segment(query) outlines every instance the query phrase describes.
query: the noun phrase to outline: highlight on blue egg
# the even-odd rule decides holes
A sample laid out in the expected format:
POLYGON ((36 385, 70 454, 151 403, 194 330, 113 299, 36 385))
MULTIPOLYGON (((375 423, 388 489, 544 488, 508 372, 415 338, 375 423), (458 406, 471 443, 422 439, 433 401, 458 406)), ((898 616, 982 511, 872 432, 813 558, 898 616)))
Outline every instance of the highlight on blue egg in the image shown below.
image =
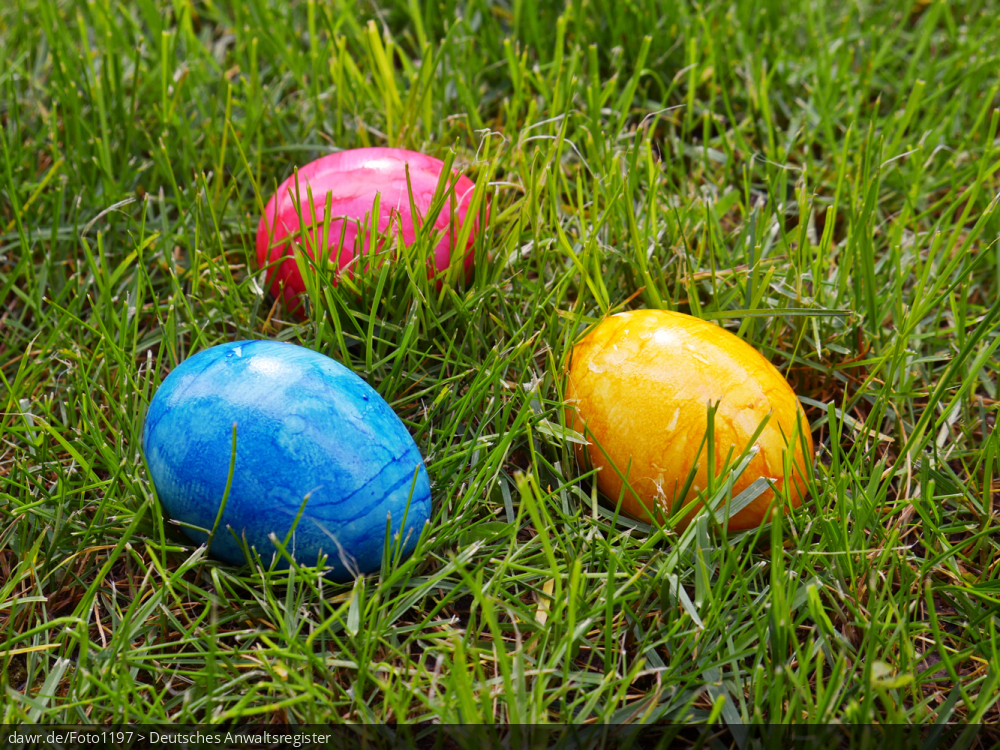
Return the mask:
POLYGON ((225 496, 225 508, 209 548, 209 554, 232 564, 247 562, 237 538, 244 539, 267 566, 278 551, 270 538, 273 533, 298 564, 313 566, 325 554, 332 579, 344 580, 380 569, 390 519, 390 544, 402 548, 402 559, 411 554, 431 514, 430 484, 420 451, 398 416, 373 388, 344 366, 320 353, 288 343, 263 340, 234 342, 205 349, 182 362, 164 380, 151 401, 144 423, 143 450, 162 508, 197 544, 207 543, 225 496), (236 454, 228 496, 226 490, 231 467, 234 422, 236 426, 236 454))

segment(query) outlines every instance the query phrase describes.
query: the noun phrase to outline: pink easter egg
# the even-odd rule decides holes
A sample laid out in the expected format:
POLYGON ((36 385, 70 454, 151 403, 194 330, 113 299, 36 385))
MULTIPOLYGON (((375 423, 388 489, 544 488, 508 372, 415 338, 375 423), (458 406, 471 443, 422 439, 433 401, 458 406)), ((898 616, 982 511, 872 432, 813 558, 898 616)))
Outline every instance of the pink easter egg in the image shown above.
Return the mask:
MULTIPOLYGON (((380 194, 377 224, 380 234, 393 227, 393 235, 400 230, 404 244, 411 245, 431 206, 444 166, 443 161, 424 154, 403 149, 374 147, 347 150, 323 157, 300 168, 281 184, 266 205, 256 236, 257 260, 261 267, 271 264, 267 274, 269 289, 277 296, 281 295, 288 309, 296 311, 305 288, 291 245, 303 246, 300 216, 306 221, 306 251, 313 257, 314 248, 325 247, 331 260, 337 259, 338 272, 351 273, 360 266, 355 258, 360 221, 363 234, 362 255, 371 251, 371 215, 376 195, 380 194), (327 194, 332 198, 328 234, 324 231, 327 194), (410 199, 410 189, 417 215, 413 215, 410 199), (310 190, 314 210, 310 211, 310 190)), ((453 247, 472 200, 475 184, 461 174, 447 192, 444 204, 433 225, 441 237, 435 249, 434 268, 428 268, 429 277, 449 267, 453 247)), ((464 267, 467 279, 472 270, 474 241, 479 228, 478 217, 474 217, 474 225, 465 248, 464 267)))

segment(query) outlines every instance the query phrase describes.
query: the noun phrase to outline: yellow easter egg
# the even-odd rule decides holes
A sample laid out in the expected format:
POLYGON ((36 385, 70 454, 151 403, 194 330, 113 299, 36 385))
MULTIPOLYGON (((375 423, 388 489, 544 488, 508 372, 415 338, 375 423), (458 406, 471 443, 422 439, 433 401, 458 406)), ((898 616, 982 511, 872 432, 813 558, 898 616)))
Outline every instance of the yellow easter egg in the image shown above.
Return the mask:
MULTIPOLYGON (((758 478, 769 477, 780 490, 788 482, 791 505, 799 507, 806 492, 806 479, 814 448, 807 421, 794 392, 778 370, 748 343, 717 325, 684 314, 657 310, 640 310, 608 316, 574 347, 567 373, 567 423, 587 437, 588 445, 576 445, 578 462, 586 469, 597 467, 597 488, 614 503, 621 497, 623 512, 648 522, 655 508, 663 510, 663 519, 695 499, 708 485, 708 454, 706 438, 709 404, 718 404, 714 419, 715 470, 719 473, 729 456, 732 468, 765 417, 771 416, 750 450, 751 460, 732 488, 734 497, 758 478), (630 490, 625 490, 619 473, 626 476, 630 490), (695 478, 687 486, 693 468, 695 478)), ((775 495, 769 488, 729 520, 730 531, 748 530, 762 524, 775 495)), ((682 528, 696 515, 699 503, 682 520, 682 528)))

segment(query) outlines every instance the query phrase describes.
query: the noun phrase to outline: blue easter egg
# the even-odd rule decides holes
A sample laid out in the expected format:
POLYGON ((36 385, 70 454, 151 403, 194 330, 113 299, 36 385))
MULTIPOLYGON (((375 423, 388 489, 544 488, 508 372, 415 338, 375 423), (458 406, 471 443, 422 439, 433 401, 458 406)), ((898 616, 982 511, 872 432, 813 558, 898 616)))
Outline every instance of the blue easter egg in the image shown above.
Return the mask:
POLYGON ((237 565, 247 561, 231 530, 269 564, 277 549, 269 538, 273 533, 299 564, 314 565, 323 554, 334 578, 341 580, 380 569, 389 517, 393 545, 399 534, 405 556, 412 552, 431 511, 429 479, 417 446, 399 418, 373 388, 338 362, 306 348, 276 341, 242 341, 208 348, 185 360, 166 377, 150 403, 144 425, 143 446, 151 476, 164 509, 172 518, 205 531, 183 527, 190 539, 205 544, 224 497, 231 462, 233 423, 236 427, 236 458, 227 503, 209 551, 213 556, 237 565), (307 502, 293 534, 288 537, 303 502, 307 502))

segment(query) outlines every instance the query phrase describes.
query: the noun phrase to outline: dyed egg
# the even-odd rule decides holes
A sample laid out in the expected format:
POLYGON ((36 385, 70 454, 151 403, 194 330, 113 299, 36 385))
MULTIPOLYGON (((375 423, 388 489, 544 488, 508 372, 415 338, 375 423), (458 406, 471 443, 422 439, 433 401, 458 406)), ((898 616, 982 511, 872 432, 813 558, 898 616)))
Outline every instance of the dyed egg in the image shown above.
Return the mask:
MULTIPOLYGON (((415 240, 417 230, 431 206, 444 166, 442 161, 421 153, 395 148, 361 148, 328 155, 304 166, 282 183, 268 202, 259 224, 256 239, 257 261, 262 266, 276 262, 268 271, 268 283, 273 294, 282 294, 289 309, 296 309, 305 287, 290 244, 301 245, 300 215, 307 223, 306 251, 312 256, 314 248, 325 247, 341 271, 354 262, 360 221, 364 232, 363 253, 370 252, 370 216, 379 193, 378 231, 383 234, 393 224, 397 232, 401 224, 403 241, 409 245, 415 240), (325 231, 327 194, 331 197, 329 231, 325 231), (314 211, 310 211, 309 191, 314 211), (419 216, 411 215, 414 206, 419 216)), ((436 247, 432 274, 449 268, 452 250, 471 203, 475 185, 468 177, 460 176, 448 192, 433 226, 444 235, 436 247)), ((471 272, 478 221, 477 216, 465 248, 464 268, 467 275, 471 272)))
POLYGON ((196 543, 206 543, 225 494, 232 453, 232 429, 236 425, 236 457, 228 499, 209 553, 234 565, 246 562, 235 536, 246 540, 267 565, 277 551, 270 539, 271 533, 284 543, 305 500, 305 509, 285 547, 299 564, 315 565, 323 553, 334 578, 341 580, 380 569, 389 518, 393 542, 400 533, 405 556, 411 553, 431 513, 429 480, 419 450, 399 418, 373 388, 341 364, 310 349, 274 341, 241 341, 208 348, 183 361, 161 384, 149 406, 144 425, 143 446, 151 476, 163 508, 196 543))
MULTIPOLYGON (((806 494, 807 464, 813 460, 813 444, 807 421, 794 393, 777 369, 749 344, 718 326, 684 314, 655 310, 643 310, 612 315, 594 328, 573 350, 567 384, 567 423, 587 435, 588 445, 576 445, 578 461, 586 468, 597 467, 598 489, 615 503, 622 496, 622 510, 633 517, 649 521, 653 508, 663 509, 665 517, 696 498, 707 486, 707 445, 701 446, 707 430, 709 404, 719 403, 714 419, 714 449, 716 472, 720 471, 729 455, 733 465, 749 443, 762 420, 770 413, 770 419, 755 443, 755 454, 733 487, 734 497, 759 477, 771 478, 779 489, 790 480, 789 496, 796 508, 806 494), (784 455, 792 440, 791 477, 785 475, 784 455), (632 491, 622 495, 623 483, 614 467, 627 478, 632 491), (692 483, 683 496, 692 468, 697 465, 692 483)), ((775 494, 769 489, 729 519, 729 530, 745 530, 762 524, 775 494)), ((692 519, 699 504, 683 520, 682 527, 692 519)))

